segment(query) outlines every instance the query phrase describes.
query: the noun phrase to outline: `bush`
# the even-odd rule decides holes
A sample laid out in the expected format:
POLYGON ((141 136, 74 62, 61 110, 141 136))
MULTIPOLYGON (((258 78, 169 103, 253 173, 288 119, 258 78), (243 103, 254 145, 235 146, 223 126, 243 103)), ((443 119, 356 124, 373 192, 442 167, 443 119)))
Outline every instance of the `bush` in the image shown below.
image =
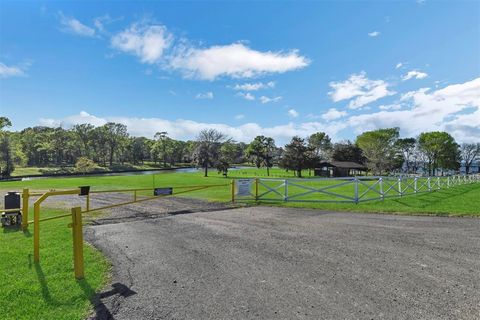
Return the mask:
POLYGON ((97 167, 97 164, 93 161, 85 157, 79 157, 75 165, 75 172, 86 174, 86 173, 94 171, 97 167))

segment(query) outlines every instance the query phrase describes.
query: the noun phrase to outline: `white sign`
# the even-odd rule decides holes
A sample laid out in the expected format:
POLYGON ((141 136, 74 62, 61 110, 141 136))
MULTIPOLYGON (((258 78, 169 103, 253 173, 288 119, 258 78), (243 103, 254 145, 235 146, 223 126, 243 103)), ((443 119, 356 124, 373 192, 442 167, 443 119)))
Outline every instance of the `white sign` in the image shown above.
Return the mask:
POLYGON ((250 196, 251 194, 250 192, 253 179, 237 179, 236 182, 236 195, 241 197, 244 196, 250 196))

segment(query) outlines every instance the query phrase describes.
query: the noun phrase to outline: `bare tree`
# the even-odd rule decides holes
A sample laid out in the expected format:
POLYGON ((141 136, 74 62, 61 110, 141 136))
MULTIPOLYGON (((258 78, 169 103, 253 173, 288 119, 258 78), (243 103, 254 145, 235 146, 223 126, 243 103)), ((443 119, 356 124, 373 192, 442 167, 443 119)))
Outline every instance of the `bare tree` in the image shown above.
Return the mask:
POLYGON ((214 129, 203 129, 198 135, 193 157, 198 166, 204 167, 204 176, 207 177, 208 175, 208 167, 214 167, 219 159, 220 149, 222 142, 226 140, 226 135, 214 129))
POLYGON ((475 161, 479 156, 480 158, 480 143, 463 143, 460 148, 460 152, 461 158, 464 164, 466 174, 468 174, 470 170, 470 168, 474 160, 475 161))

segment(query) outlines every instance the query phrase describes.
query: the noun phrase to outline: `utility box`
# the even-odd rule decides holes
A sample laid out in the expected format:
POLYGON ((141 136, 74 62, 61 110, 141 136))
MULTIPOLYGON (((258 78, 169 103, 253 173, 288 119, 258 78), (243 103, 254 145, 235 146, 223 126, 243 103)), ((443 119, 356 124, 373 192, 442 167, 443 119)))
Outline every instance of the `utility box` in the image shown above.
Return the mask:
POLYGON ((5 210, 12 209, 18 209, 18 211, 11 211, 2 213, 1 220, 2 226, 11 226, 20 225, 22 220, 21 215, 20 206, 21 208, 21 198, 19 193, 15 192, 9 192, 4 196, 5 210))

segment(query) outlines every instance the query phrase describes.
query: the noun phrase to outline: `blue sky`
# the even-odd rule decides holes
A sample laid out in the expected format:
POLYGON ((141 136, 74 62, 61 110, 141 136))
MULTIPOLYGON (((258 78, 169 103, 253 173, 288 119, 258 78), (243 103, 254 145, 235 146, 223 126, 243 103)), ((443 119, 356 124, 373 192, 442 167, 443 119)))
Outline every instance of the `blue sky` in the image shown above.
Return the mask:
POLYGON ((360 132, 382 127, 399 126, 403 136, 414 136, 423 131, 447 130, 459 141, 480 141, 480 2, 476 1, 426 1, 317 2, 73 2, 0 2, 0 111, 12 120, 15 130, 35 125, 70 127, 74 123, 90 122, 98 126, 110 120, 125 123, 133 135, 153 136, 156 131, 167 131, 175 138, 192 139, 200 129, 213 127, 223 131, 238 141, 248 141, 258 134, 272 135, 280 145, 294 135, 306 136, 317 131, 327 131, 335 140, 352 139, 360 132))

